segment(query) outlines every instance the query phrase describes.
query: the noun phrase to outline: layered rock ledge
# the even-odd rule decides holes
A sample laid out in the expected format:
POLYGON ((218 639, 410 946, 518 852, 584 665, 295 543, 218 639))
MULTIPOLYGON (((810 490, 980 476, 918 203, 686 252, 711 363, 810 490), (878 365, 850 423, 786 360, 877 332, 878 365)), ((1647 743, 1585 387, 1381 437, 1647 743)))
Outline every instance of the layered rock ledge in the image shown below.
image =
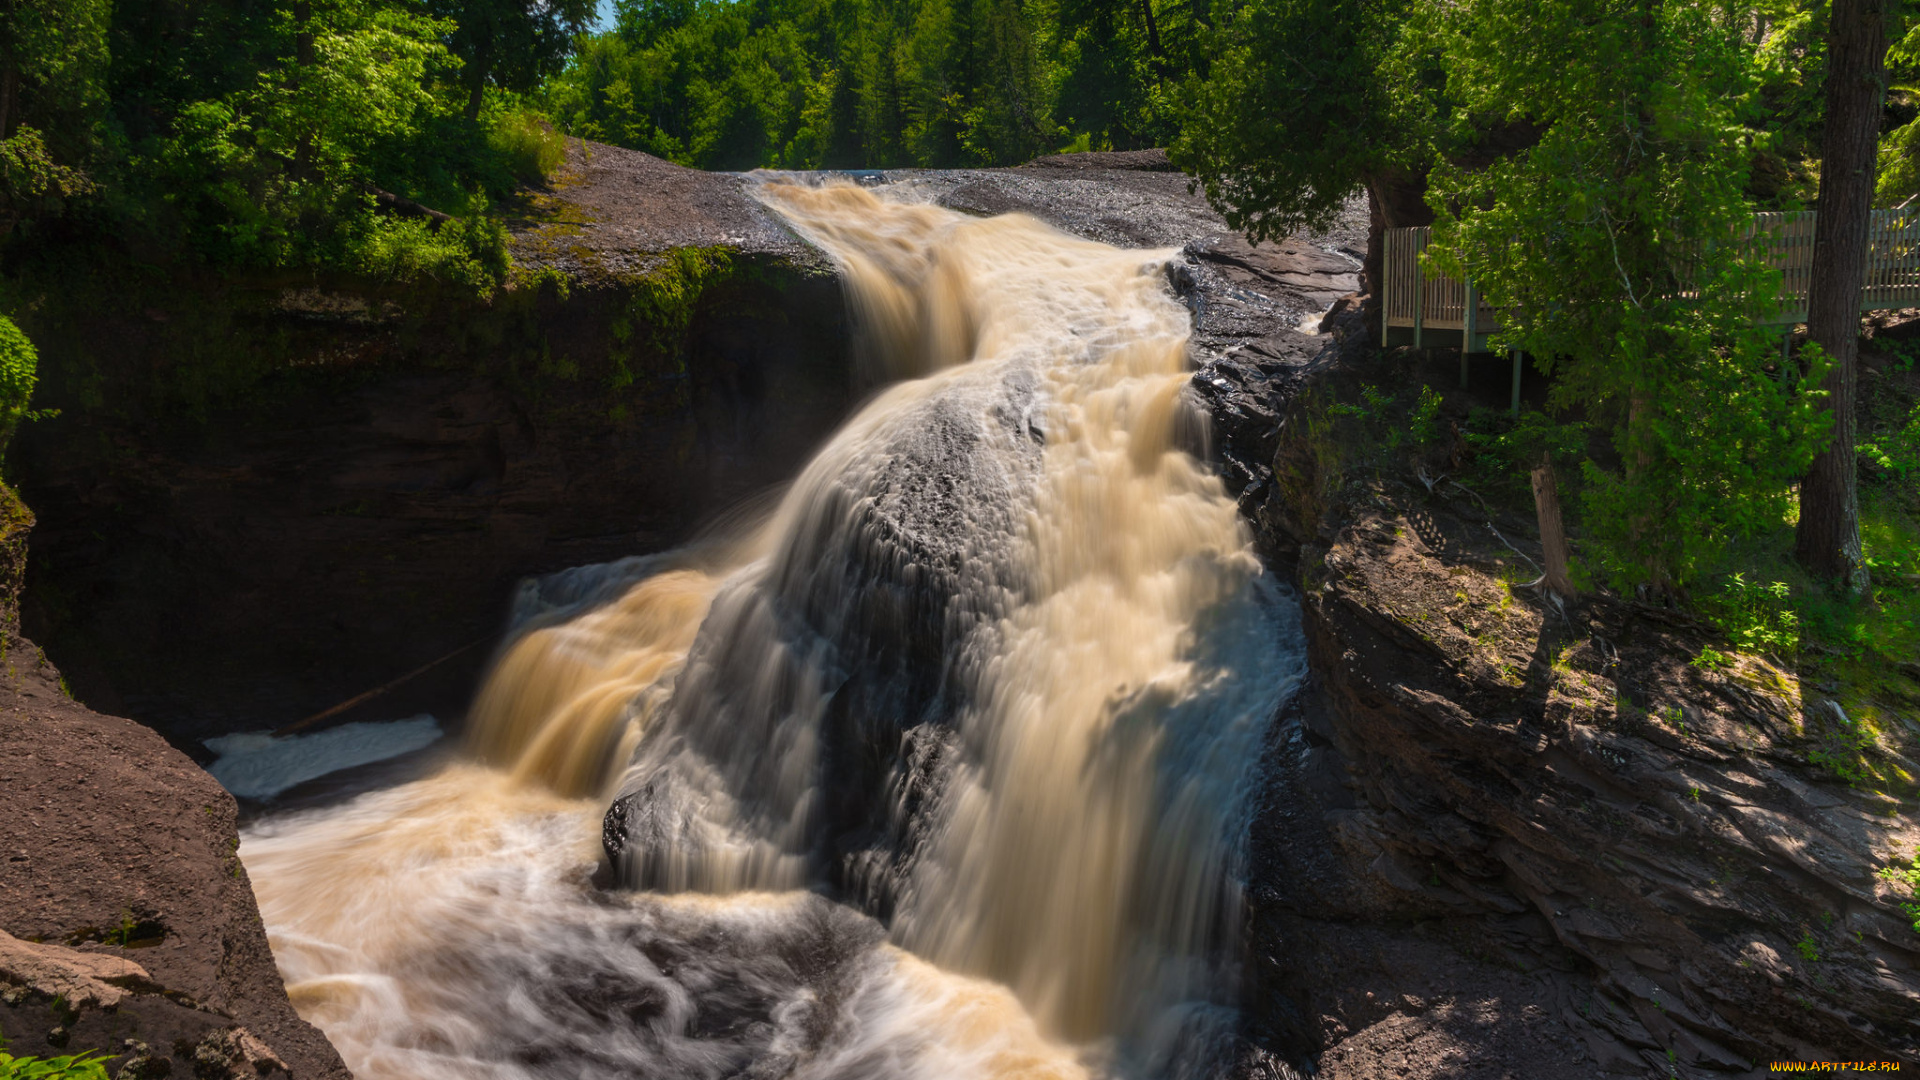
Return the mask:
MULTIPOLYGON (((1566 609, 1523 587, 1541 556, 1528 507, 1502 507, 1447 479, 1450 450, 1393 445, 1364 429, 1362 387, 1451 387, 1452 354, 1433 364, 1409 349, 1381 356, 1351 318, 1339 343, 1291 381, 1234 387, 1284 412, 1269 469, 1249 459, 1243 502, 1274 562, 1296 575, 1305 609, 1314 680, 1276 731, 1255 842, 1251 1015, 1272 1044, 1319 1057, 1323 1077, 1764 1076, 1773 1060, 1920 1062, 1920 943, 1904 888, 1877 874, 1920 845, 1913 790, 1877 792, 1832 767, 1837 740, 1856 735, 1825 687, 1764 656, 1698 663, 1716 637, 1682 613, 1599 593, 1566 609)), ((1920 776, 1916 681, 1865 753, 1920 776)), ((1243 448, 1260 432, 1218 412, 1243 448)))

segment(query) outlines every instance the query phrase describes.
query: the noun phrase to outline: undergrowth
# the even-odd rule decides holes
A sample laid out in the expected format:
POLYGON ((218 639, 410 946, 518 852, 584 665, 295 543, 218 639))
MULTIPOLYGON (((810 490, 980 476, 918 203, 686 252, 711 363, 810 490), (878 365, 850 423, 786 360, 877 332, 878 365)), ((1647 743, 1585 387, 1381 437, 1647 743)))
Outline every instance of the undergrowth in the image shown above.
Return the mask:
POLYGON ((1884 880, 1897 885, 1905 885, 1910 896, 1899 905, 1904 913, 1913 920, 1913 930, 1920 934, 1920 846, 1916 846, 1913 860, 1904 866, 1897 862, 1880 870, 1878 876, 1884 880))
POLYGON ((108 1080, 103 1060, 92 1054, 66 1055, 52 1058, 14 1057, 0 1050, 0 1080, 108 1080))

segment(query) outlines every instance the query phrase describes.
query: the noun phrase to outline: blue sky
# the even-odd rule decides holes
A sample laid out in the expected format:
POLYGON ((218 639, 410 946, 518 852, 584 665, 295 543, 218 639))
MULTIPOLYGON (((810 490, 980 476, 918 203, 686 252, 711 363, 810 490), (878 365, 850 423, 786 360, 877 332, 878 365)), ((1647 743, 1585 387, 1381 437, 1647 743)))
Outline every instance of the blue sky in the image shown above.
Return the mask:
POLYGON ((598 0, 597 16, 602 29, 610 27, 614 18, 614 0, 598 0))

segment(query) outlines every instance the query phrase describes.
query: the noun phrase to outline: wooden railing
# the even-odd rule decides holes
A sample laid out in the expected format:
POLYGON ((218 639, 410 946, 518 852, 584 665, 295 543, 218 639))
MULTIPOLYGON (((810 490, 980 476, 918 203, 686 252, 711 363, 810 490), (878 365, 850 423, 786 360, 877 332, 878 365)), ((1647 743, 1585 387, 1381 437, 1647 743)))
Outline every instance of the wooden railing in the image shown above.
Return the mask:
MULTIPOLYGON (((1431 242, 1430 227, 1387 229, 1383 265, 1383 341, 1391 345, 1462 347, 1468 353, 1489 352, 1489 336, 1500 328, 1500 313, 1478 296, 1471 283, 1423 272, 1418 256, 1431 242)), ((1920 210, 1882 210, 1873 212, 1865 278, 1860 307, 1862 311, 1920 307, 1920 210)), ((1791 326, 1805 321, 1813 249, 1814 211, 1756 214, 1747 240, 1766 247, 1771 264, 1783 273, 1779 314, 1764 320, 1765 325, 1791 326)))

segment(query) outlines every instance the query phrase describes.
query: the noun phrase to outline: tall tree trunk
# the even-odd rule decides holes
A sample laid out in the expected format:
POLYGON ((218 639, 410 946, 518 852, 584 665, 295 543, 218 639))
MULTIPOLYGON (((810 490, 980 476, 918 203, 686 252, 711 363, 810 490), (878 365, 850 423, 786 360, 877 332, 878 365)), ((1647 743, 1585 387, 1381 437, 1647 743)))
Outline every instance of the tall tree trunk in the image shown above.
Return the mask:
POLYGON ((1824 384, 1834 419, 1831 443, 1816 458, 1801 485, 1796 556, 1816 577, 1834 582, 1855 595, 1865 595, 1870 583, 1862 555, 1858 516, 1855 440, 1855 397, 1860 292, 1862 288, 1873 195, 1877 141, 1886 81, 1886 0, 1833 0, 1830 18, 1825 128, 1808 306, 1808 335, 1824 349, 1835 365, 1824 384))
POLYGON ((1565 532, 1557 490, 1557 480, 1549 454, 1543 451, 1531 469, 1531 481, 1544 556, 1544 585, 1564 600, 1573 600, 1577 595, 1569 576, 1570 551, 1565 532))
POLYGON ((1155 70, 1157 75, 1164 75, 1163 69, 1166 58, 1158 30, 1157 21, 1152 8, 1152 0, 1139 0, 1140 7, 1148 40, 1150 54, 1155 60, 1155 70))
MULTIPOLYGON (((476 46, 473 58, 468 62, 469 98, 465 112, 466 119, 470 122, 478 121, 483 103, 488 62, 490 58, 490 37, 483 36, 476 46)), ((487 27, 477 27, 476 33, 485 34, 487 27)))
POLYGON ((10 62, 0 64, 0 141, 9 138, 13 135, 15 128, 14 117, 18 95, 19 76, 17 66, 10 62))

